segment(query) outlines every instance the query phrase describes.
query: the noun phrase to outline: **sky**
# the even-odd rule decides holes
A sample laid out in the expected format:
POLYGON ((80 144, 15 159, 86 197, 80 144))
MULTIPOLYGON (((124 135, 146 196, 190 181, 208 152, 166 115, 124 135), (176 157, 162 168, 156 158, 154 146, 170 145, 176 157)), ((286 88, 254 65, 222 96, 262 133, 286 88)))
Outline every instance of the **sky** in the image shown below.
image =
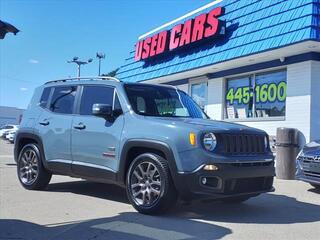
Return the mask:
POLYGON ((134 48, 139 36, 161 25, 213 1, 211 0, 105 0, 0 0, 0 20, 11 23, 21 31, 16 35, 8 33, 4 39, 0 41, 0 105, 22 108, 26 108, 32 96, 34 88, 41 85, 47 81, 77 75, 77 66, 66 62, 76 56, 83 60, 93 59, 92 63, 86 65, 81 68, 81 76, 88 76, 98 75, 98 61, 95 57, 97 52, 104 52, 106 56, 102 63, 101 72, 107 73, 121 66, 134 48))

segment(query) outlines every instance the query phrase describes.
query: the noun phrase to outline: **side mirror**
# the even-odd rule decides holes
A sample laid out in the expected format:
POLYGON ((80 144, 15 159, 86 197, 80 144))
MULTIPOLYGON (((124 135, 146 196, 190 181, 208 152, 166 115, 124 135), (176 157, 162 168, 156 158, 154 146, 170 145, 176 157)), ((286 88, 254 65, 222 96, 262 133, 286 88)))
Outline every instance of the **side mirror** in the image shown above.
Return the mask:
POLYGON ((114 119, 113 118, 113 113, 112 106, 108 104, 102 104, 96 103, 98 104, 93 104, 92 109, 92 114, 95 116, 104 118, 108 120, 114 119))

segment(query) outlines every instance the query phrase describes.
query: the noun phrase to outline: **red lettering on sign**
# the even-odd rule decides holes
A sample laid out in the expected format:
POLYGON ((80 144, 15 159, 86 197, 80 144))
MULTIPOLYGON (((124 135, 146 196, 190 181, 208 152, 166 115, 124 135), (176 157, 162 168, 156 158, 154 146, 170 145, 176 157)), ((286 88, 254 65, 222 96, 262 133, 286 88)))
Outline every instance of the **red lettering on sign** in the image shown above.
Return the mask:
POLYGON ((192 27, 193 20, 191 18, 190 20, 186 21, 183 26, 183 31, 182 29, 181 37, 179 45, 180 47, 190 43, 192 27))
POLYGON ((138 61, 161 54, 169 50, 174 50, 181 47, 188 45, 192 43, 197 42, 205 38, 216 36, 224 33, 219 30, 224 26, 224 22, 218 19, 218 18, 224 14, 225 9, 222 7, 217 7, 208 13, 204 13, 192 19, 187 20, 183 24, 179 24, 175 26, 169 31, 163 31, 136 43, 136 47, 134 59, 138 61))
POLYGON ((209 37, 213 36, 218 33, 217 32, 219 27, 219 21, 217 18, 222 15, 224 14, 223 8, 221 7, 217 7, 219 8, 214 9, 208 13, 208 15, 207 22, 209 26, 205 29, 205 37, 209 37))
POLYGON ((149 55, 150 57, 156 55, 156 50, 158 38, 158 34, 157 34, 153 36, 152 39, 150 49, 150 53, 149 55))
POLYGON ((150 37, 146 39, 145 38, 143 45, 142 59, 145 59, 149 57, 150 51, 150 45, 152 38, 150 37))
POLYGON ((206 14, 202 14, 198 16, 197 16, 194 21, 193 33, 192 34, 192 40, 190 41, 195 42, 201 40, 203 37, 204 30, 204 26, 206 21, 206 14))
POLYGON ((167 41, 168 31, 164 31, 160 33, 159 32, 158 43, 156 53, 156 55, 163 53, 166 49, 167 45, 167 41))
POLYGON ((140 61, 141 59, 142 51, 142 47, 143 41, 138 42, 136 44, 135 57, 135 61, 140 61))
POLYGON ((183 25, 181 24, 174 26, 173 29, 171 31, 169 47, 170 50, 172 50, 178 47, 179 45, 180 40, 180 36, 182 28, 183 25))

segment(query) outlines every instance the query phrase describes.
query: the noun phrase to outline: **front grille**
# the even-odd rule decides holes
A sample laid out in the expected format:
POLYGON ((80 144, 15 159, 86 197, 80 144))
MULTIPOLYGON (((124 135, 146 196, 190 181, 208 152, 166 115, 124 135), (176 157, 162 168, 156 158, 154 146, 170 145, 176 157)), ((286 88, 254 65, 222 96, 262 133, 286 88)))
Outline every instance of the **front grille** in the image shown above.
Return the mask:
POLYGON ((306 176, 320 178, 320 173, 316 172, 308 171, 303 171, 303 172, 306 176))
POLYGON ((267 191, 271 189, 272 187, 273 181, 273 177, 258 177, 254 178, 248 178, 234 179, 230 179, 225 181, 225 185, 224 192, 227 194, 241 193, 245 193, 263 191, 267 191))
POLYGON ((263 154, 266 152, 265 139, 266 135, 240 134, 219 134, 218 136, 219 140, 221 143, 220 149, 221 153, 225 154, 234 155, 252 155, 263 154))
POLYGON ((268 161, 266 162, 250 162, 240 163, 242 162, 236 163, 231 163, 230 165, 237 167, 245 167, 260 166, 269 166, 273 164, 273 161, 268 161))
POLYGON ((305 162, 305 163, 316 162, 320 163, 320 156, 300 156, 299 155, 298 160, 305 162))

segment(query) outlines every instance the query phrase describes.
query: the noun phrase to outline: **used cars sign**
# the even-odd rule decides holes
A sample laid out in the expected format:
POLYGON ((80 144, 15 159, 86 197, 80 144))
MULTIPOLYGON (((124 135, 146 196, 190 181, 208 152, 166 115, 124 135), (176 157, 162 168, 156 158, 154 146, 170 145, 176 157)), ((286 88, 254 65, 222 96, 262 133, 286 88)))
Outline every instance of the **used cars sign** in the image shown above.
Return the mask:
POLYGON ((205 39, 213 37, 218 36, 224 33, 223 29, 225 25, 224 21, 217 19, 224 14, 225 10, 223 7, 219 7, 212 10, 208 13, 204 13, 198 16, 193 19, 189 19, 182 24, 178 24, 168 31, 166 30, 140 41, 136 43, 135 61, 145 60, 151 57, 159 55, 165 52, 174 50, 205 39))

